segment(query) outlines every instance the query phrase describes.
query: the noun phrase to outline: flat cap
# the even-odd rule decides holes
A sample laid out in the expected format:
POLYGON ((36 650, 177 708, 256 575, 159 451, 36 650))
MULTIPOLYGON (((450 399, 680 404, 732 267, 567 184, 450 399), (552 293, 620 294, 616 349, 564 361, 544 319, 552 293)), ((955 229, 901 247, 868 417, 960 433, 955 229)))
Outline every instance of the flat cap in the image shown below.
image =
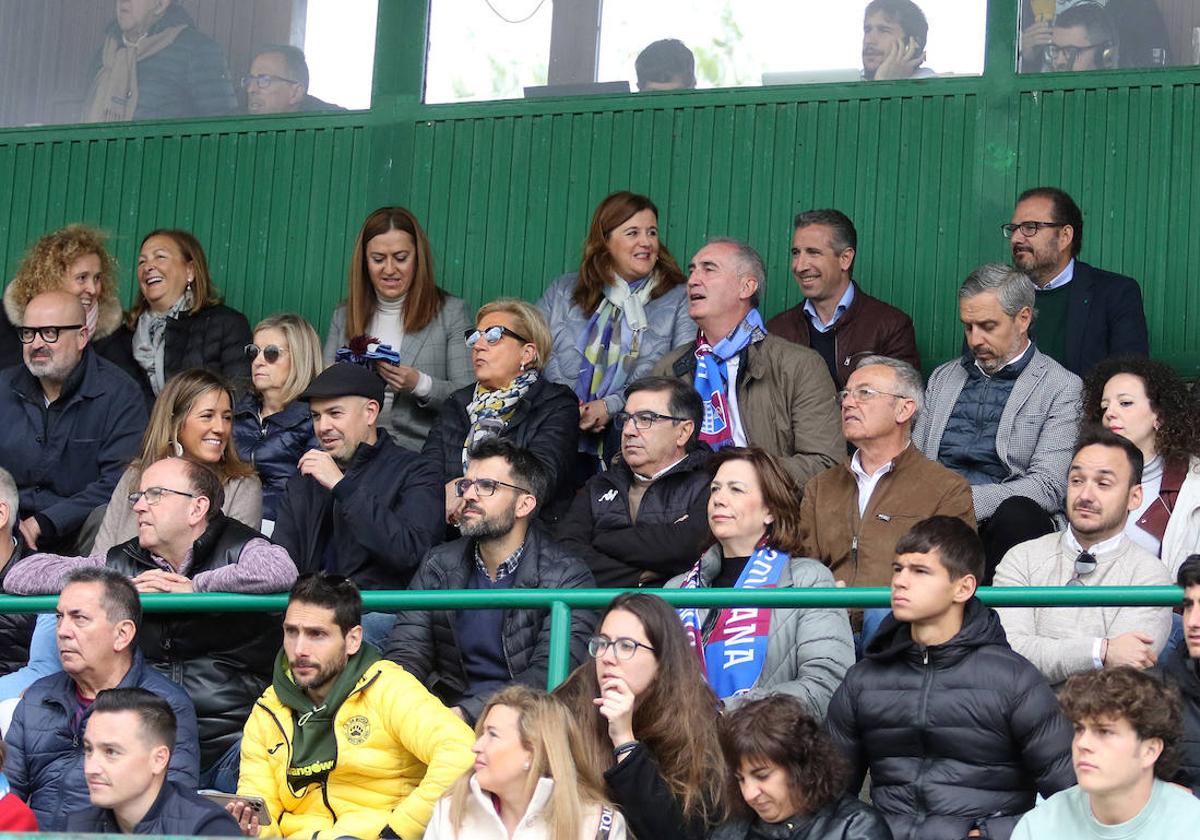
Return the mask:
POLYGON ((297 398, 303 401, 350 396, 358 396, 377 401, 382 407, 384 400, 385 383, 376 373, 365 367, 350 363, 335 363, 319 374, 297 398))

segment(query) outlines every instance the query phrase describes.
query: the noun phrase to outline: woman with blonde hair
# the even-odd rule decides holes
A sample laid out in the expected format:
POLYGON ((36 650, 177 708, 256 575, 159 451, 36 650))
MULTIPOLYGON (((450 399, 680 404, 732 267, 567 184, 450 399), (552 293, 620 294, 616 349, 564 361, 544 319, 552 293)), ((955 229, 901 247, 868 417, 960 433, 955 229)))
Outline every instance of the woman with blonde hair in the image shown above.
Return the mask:
POLYGON ((605 801, 598 778, 573 757, 573 745, 577 739, 568 709, 551 695, 525 686, 513 685, 500 690, 489 700, 476 724, 475 766, 457 781, 435 807, 424 840, 494 840, 624 840, 626 833, 624 818, 605 801))
POLYGON ((319 338, 311 324, 300 315, 286 313, 267 317, 254 327, 254 342, 244 349, 251 364, 251 387, 240 394, 235 409, 233 432, 238 454, 255 468, 263 485, 263 532, 270 535, 288 479, 298 473, 298 462, 305 452, 319 446, 314 437, 309 407, 296 399, 323 368, 319 338))
POLYGON ((23 322, 25 307, 33 297, 48 291, 65 291, 78 297, 84 308, 89 344, 104 356, 103 347, 121 325, 122 313, 116 286, 116 263, 105 247, 106 236, 100 231, 83 225, 73 224, 49 233, 39 239, 26 253, 15 275, 5 290, 0 318, 0 369, 22 363, 22 349, 15 330, 23 322))
POLYGON ((222 481, 224 492, 223 513, 257 530, 262 519, 262 485, 253 468, 241 460, 232 439, 232 419, 233 391, 227 382, 208 370, 194 369, 185 371, 170 379, 154 404, 138 458, 124 472, 109 502, 91 553, 102 554, 138 535, 137 518, 128 501, 129 495, 139 489, 142 470, 163 457, 182 457, 210 466, 222 481))
POLYGON ((445 485, 447 521, 455 524, 462 501, 455 493, 454 484, 464 475, 472 446, 491 437, 503 437, 534 454, 550 472, 550 499, 539 499, 543 518, 551 520, 568 507, 573 490, 571 472, 578 441, 578 402, 570 388, 549 381, 541 375, 551 350, 550 330, 544 318, 535 306, 514 298, 500 298, 478 309, 475 328, 464 336, 471 355, 476 382, 455 392, 445 402, 422 451, 442 467, 445 485))

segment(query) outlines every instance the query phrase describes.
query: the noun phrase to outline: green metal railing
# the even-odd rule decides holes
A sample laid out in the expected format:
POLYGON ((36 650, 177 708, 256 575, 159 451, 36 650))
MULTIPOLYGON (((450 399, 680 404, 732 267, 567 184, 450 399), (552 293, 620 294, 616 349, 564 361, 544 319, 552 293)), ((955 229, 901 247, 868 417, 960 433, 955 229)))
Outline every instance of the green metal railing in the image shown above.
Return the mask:
MULTIPOLYGON (((367 611, 490 609, 501 608, 550 609, 551 619, 550 659, 548 681, 550 689, 564 680, 569 672, 569 636, 572 610, 581 609, 600 610, 625 589, 581 589, 559 590, 528 589, 492 591, 378 591, 361 593, 367 611)), ((890 589, 872 588, 647 590, 677 607, 768 606, 778 608, 878 608, 890 605, 890 589)), ((1182 589, 1172 586, 1148 587, 1062 587, 993 587, 977 590, 981 600, 993 607, 1176 606, 1182 602, 1182 589)), ((144 610, 151 613, 284 611, 288 595, 244 595, 224 593, 150 594, 141 596, 144 610)), ((0 596, 0 613, 52 612, 56 608, 57 596, 0 596)))

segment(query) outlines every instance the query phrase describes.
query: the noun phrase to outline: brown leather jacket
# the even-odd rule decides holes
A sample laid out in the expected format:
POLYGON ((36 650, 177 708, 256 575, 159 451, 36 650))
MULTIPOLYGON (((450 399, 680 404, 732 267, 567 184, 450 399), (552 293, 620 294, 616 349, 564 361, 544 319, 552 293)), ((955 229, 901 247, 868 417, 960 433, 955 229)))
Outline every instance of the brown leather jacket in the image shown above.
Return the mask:
POLYGON ((962 477, 928 458, 911 443, 893 462, 893 469, 878 480, 862 518, 858 515, 858 486, 848 462, 834 466, 809 481, 805 489, 800 509, 800 524, 805 556, 819 560, 831 568, 836 579, 850 586, 889 586, 895 543, 918 522, 933 515, 946 515, 960 518, 974 528, 976 523, 970 487, 962 477))
MULTIPOLYGON (((838 389, 844 388, 858 357, 870 354, 884 355, 906 361, 920 371, 920 359, 911 318, 901 310, 867 294, 856 283, 854 298, 850 306, 833 327, 838 389)), ((811 347, 809 318, 802 303, 771 318, 766 325, 768 333, 807 347, 811 347)))

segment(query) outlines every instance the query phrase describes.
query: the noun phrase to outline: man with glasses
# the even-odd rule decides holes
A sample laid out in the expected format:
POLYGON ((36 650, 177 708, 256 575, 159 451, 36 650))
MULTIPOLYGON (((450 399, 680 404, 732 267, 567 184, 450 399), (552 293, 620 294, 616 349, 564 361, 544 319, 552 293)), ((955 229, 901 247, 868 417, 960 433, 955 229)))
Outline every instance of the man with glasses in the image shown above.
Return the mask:
POLYGON ((1003 235, 1011 241, 1012 265, 1029 276, 1035 283, 1037 320, 1033 330, 1040 350, 1079 376, 1085 376, 1100 360, 1119 355, 1149 356, 1148 335, 1140 288, 1133 278, 1098 269, 1078 259, 1083 243, 1083 217, 1080 208, 1067 193, 1055 187, 1038 187, 1026 191, 1019 197, 1010 223, 1002 226, 1003 235))
MULTIPOLYGON (((322 448, 308 451, 300 458, 298 474, 290 479, 279 507, 273 539, 287 550, 301 572, 326 571, 345 575, 363 589, 405 589, 423 555, 440 539, 443 529, 443 486, 438 466, 424 456, 396 445, 386 430, 377 427, 385 388, 383 380, 370 369, 349 363, 335 363, 318 375, 298 399, 309 403, 314 434, 322 448)), ((367 641, 378 646, 386 639, 394 619, 390 613, 368 613, 363 621, 367 641)))
MULTIPOLYGON (((1101 428, 1081 434, 1068 472, 1067 503, 1068 530, 1020 544, 1008 552, 995 572, 995 586, 1166 586, 1172 582, 1162 561, 1128 539, 1123 530, 1128 513, 1140 506, 1143 459, 1140 450, 1126 439, 1101 428)), ((1170 607, 1095 606, 1074 608, 1050 607, 997 609, 1013 649, 1031 661, 1053 685, 1063 682, 1071 675, 1095 668, 1128 665, 1143 669, 1153 666, 1167 641, 1171 626, 1170 607)))
POLYGON ((100 357, 90 346, 84 311, 76 296, 56 291, 33 297, 16 332, 22 344, 23 364, 0 372, 0 464, 10 471, 19 488, 20 502, 17 531, 29 549, 75 553, 80 530, 94 508, 106 504, 127 464, 136 457, 147 418, 144 400, 138 400, 139 386, 114 364, 100 357))
MULTIPOLYGON (((582 560, 553 541, 536 522, 535 515, 550 486, 547 470, 534 455, 505 439, 493 437, 473 446, 465 476, 458 481, 456 491, 464 502, 460 524, 462 538, 434 547, 424 559, 410 585, 413 590, 502 592, 506 590, 591 588, 593 577, 582 560)), ((385 652, 387 658, 401 665, 469 723, 474 723, 490 695, 503 686, 515 683, 545 689, 550 657, 550 612, 541 608, 494 608, 451 611, 408 610, 400 613, 385 652)), ((594 615, 588 610, 573 610, 569 643, 571 668, 583 662, 588 637, 594 626, 594 615)))
MULTIPOLYGON (((107 566, 127 576, 140 593, 218 592, 264 594, 286 591, 295 579, 296 569, 283 549, 268 542, 262 534, 221 513, 224 494, 220 480, 209 467, 183 458, 166 458, 144 468, 137 492, 131 493, 128 501, 137 516, 138 536, 101 554, 81 558, 37 553, 16 564, 6 575, 5 589, 12 594, 49 594, 59 591, 65 574, 74 568, 107 566)), ((142 621, 137 641, 146 660, 181 685, 195 703, 200 732, 201 786, 233 792, 237 777, 238 743, 242 726, 254 702, 269 680, 273 652, 278 648, 279 630, 277 618, 258 612, 218 613, 208 612, 154 613, 142 621)))
POLYGON ((344 109, 308 94, 310 77, 308 65, 303 51, 297 47, 289 45, 270 45, 260 48, 254 55, 247 75, 242 78, 241 83, 246 93, 248 112, 252 114, 269 114, 299 112, 339 111, 344 109))
POLYGON ((695 390, 679 380, 665 377, 644 377, 625 387, 625 409, 614 416, 614 427, 621 433, 621 453, 612 459, 611 467, 590 478, 557 528, 559 543, 585 559, 600 587, 659 586, 668 579, 691 568, 708 536, 707 507, 711 477, 705 466, 711 451, 695 439, 703 417, 703 407, 695 390))

